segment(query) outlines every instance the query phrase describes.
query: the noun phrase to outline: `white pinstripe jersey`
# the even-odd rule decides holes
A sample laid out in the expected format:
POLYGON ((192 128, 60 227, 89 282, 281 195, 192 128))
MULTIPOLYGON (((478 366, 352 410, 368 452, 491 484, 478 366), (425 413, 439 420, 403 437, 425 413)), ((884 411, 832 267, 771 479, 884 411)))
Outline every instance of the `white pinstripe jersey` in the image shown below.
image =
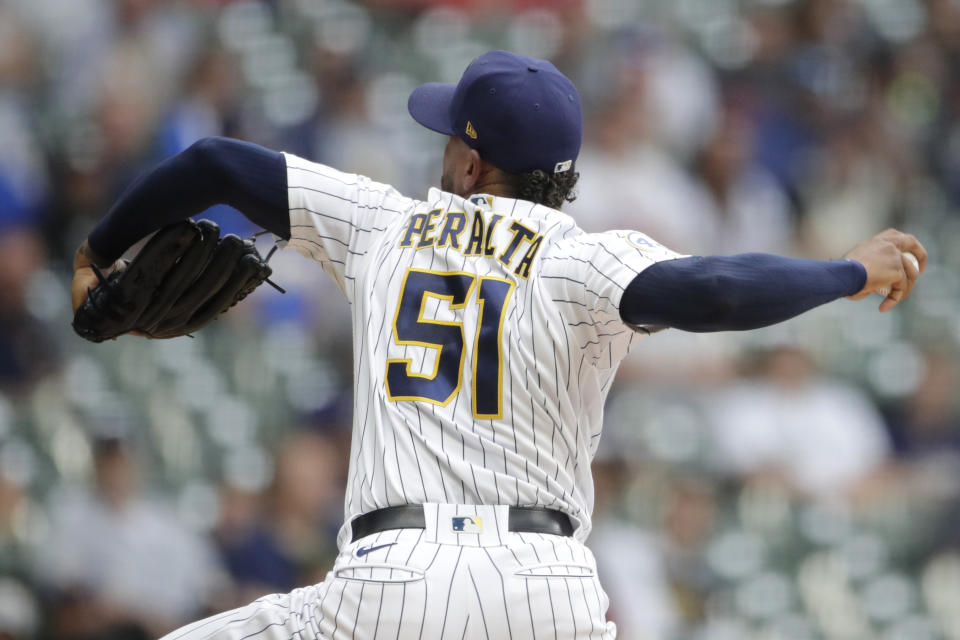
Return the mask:
MULTIPOLYGON (((404 197, 391 187, 286 154, 291 233, 289 245, 322 265, 351 303, 354 341, 354 424, 345 510, 346 520, 380 507, 419 503, 492 504, 548 507, 566 512, 579 524, 575 536, 582 541, 589 533, 594 494, 590 466, 601 432, 604 401, 620 362, 644 331, 624 324, 617 310, 622 292, 635 275, 657 261, 678 256, 639 232, 584 233, 567 214, 526 201, 485 195, 466 199, 432 188, 424 201, 404 197)), ((347 542, 347 525, 340 532, 339 544, 347 542)))

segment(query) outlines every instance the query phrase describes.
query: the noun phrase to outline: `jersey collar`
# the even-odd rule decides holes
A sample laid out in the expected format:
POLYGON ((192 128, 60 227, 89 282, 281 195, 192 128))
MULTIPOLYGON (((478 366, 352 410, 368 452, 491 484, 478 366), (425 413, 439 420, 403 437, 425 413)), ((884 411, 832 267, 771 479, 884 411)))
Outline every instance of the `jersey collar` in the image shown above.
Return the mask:
POLYGON ((466 208, 469 203, 474 208, 478 208, 484 210, 492 210, 495 203, 496 196, 485 194, 476 194, 472 195, 468 198, 463 198, 435 187, 431 187, 428 192, 428 200, 431 204, 442 200, 446 200, 451 198, 461 200, 466 208))

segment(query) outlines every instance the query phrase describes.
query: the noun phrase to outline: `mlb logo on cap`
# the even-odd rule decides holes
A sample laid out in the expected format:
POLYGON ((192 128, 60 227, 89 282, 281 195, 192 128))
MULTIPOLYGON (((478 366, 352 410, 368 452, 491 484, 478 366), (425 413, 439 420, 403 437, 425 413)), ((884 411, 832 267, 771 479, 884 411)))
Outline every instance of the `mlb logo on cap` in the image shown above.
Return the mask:
POLYGON ((468 66, 458 84, 428 83, 415 88, 408 101, 408 110, 415 120, 429 129, 451 136, 456 135, 479 153, 482 159, 509 173, 522 173, 536 169, 549 173, 559 173, 570 169, 579 152, 582 136, 582 113, 579 95, 572 82, 550 62, 505 51, 491 51, 480 56, 468 66))
POLYGON ((451 519, 452 529, 454 533, 473 533, 477 534, 482 533, 482 519, 478 517, 472 516, 462 517, 458 516, 451 519))

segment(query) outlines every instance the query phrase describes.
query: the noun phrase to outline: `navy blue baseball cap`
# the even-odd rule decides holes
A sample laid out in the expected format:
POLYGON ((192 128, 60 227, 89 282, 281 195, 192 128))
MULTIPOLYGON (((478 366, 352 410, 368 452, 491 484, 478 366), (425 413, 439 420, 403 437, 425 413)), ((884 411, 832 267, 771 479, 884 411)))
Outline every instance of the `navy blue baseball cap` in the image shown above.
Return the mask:
POLYGON ((498 50, 484 53, 468 66, 458 84, 428 83, 417 87, 408 98, 408 109, 412 117, 423 126, 443 134, 458 136, 486 161, 509 173, 520 173, 537 169, 550 173, 568 171, 578 156, 582 137, 582 114, 579 94, 571 81, 547 61, 498 50))

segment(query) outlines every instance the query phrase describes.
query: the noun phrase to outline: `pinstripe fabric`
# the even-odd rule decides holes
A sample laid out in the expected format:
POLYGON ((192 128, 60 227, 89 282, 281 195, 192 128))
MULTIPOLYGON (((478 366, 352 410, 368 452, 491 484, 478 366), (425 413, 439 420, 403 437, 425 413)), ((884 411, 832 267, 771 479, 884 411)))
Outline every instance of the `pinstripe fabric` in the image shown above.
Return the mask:
MULTIPOLYGON (((345 508, 346 522, 361 513, 392 505, 418 503, 500 504, 549 507, 567 512, 578 526, 575 536, 582 541, 589 533, 593 496, 589 463, 598 445, 605 397, 620 361, 644 333, 621 322, 618 307, 623 290, 635 275, 658 260, 671 259, 677 255, 637 232, 584 233, 568 215, 529 202, 497 197, 475 197, 469 201, 433 188, 424 202, 406 198, 388 186, 287 155, 292 247, 319 262, 351 301, 354 336, 355 404, 353 441, 345 508), (517 284, 504 313, 503 332, 502 418, 474 418, 472 407, 474 336, 478 330, 479 313, 475 302, 454 311, 448 301, 429 296, 422 310, 423 319, 462 324, 466 352, 459 391, 445 406, 417 401, 390 401, 385 384, 387 359, 409 359, 411 372, 427 376, 436 368, 437 348, 397 344, 393 325, 407 269, 467 273, 509 280, 517 284), (444 213, 464 212, 468 224, 459 237, 460 250, 453 247, 400 248, 411 227, 411 216, 439 210, 434 236, 439 236, 444 213), (521 243, 508 266, 498 259, 514 241, 514 221, 544 237, 527 280, 516 275, 516 264, 530 243, 521 243), (486 222, 502 215, 489 237, 495 256, 464 256, 472 219, 478 209, 486 222)), ((350 536, 347 524, 338 536, 341 547, 350 536)))
POLYGON ((472 545, 439 543, 430 530, 395 530, 369 536, 345 547, 323 583, 284 594, 266 596, 247 606, 199 621, 170 634, 162 640, 269 640, 319 638, 341 640, 460 640, 539 640, 547 637, 559 640, 613 640, 617 627, 604 619, 608 601, 599 584, 594 558, 587 548, 572 538, 535 534, 504 533, 502 541, 472 545), (357 550, 392 543, 358 558, 357 550))
POLYGON ((620 361, 648 330, 624 325, 617 310, 623 290, 639 271, 677 255, 637 232, 584 233, 568 215, 525 201, 483 195, 466 200, 433 188, 423 202, 404 197, 388 186, 287 155, 291 237, 289 245, 319 263, 351 302, 354 339, 355 397, 352 448, 345 502, 345 523, 337 539, 341 552, 330 575, 319 585, 268 598, 170 634, 167 640, 202 640, 206 638, 468 638, 473 639, 614 638, 615 626, 605 621, 607 599, 596 576, 594 558, 582 543, 589 533, 594 494, 590 466, 601 431, 604 400, 620 361), (387 531, 351 543, 350 519, 381 507, 425 503, 426 530, 387 531), (507 505, 547 507, 569 513, 576 527, 573 538, 507 532, 507 505), (407 390, 392 394, 390 384, 407 390))

